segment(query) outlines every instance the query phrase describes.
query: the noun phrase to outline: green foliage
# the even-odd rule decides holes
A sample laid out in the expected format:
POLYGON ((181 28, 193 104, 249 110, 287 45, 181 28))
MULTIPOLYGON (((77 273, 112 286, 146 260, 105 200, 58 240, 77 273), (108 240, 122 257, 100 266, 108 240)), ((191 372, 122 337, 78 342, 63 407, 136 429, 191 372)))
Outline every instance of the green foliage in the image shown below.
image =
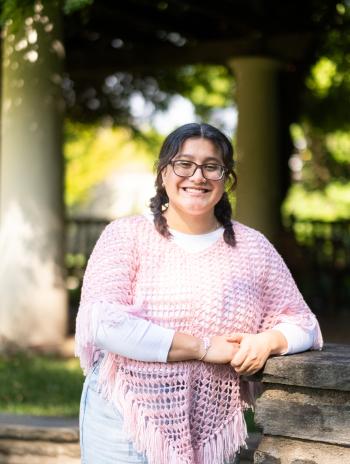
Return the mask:
POLYGON ((66 14, 70 14, 81 9, 85 7, 93 4, 94 0, 65 0, 63 8, 64 13, 66 14))
POLYGON ((339 1, 336 6, 337 26, 328 31, 325 39, 318 49, 318 58, 306 79, 306 83, 299 127, 299 135, 294 131, 294 138, 303 166, 301 174, 301 181, 291 189, 284 207, 284 211, 289 214, 294 213, 300 218, 322 219, 327 220, 345 219, 350 217, 350 190, 349 186, 350 168, 350 107, 348 103, 350 99, 350 35, 346 32, 350 26, 350 7, 347 1, 339 1), (297 142, 303 140, 302 147, 297 142))
POLYGON ((77 416, 79 411, 79 401, 82 388, 83 376, 77 359, 63 359, 47 356, 17 354, 6 357, 0 357, 0 411, 8 413, 40 415, 77 416))
POLYGON ((328 150, 330 154, 338 163, 343 164, 350 165, 350 132, 336 131, 327 135, 325 143, 328 150))
POLYGON ((0 23, 3 27, 8 21, 12 21, 13 27, 12 25, 13 30, 16 30, 26 17, 33 14, 34 0, 0 0, 0 23))
POLYGON ((86 85, 77 80, 66 96, 69 118, 87 123, 99 123, 108 116, 115 125, 131 127, 137 130, 138 124, 130 110, 130 98, 136 95, 141 95, 153 110, 149 117, 150 121, 157 110, 164 111, 169 107, 172 96, 177 95, 183 96, 192 102, 199 117, 204 121, 208 121, 212 113, 219 108, 225 108, 233 105, 234 93, 233 84, 234 80, 228 69, 223 66, 195 65, 174 68, 166 67, 161 67, 141 72, 117 72, 103 81, 91 79, 89 93, 86 93, 86 85))
POLYGON ((254 433, 259 431, 259 430, 254 421, 254 411, 251 409, 247 409, 244 414, 247 427, 249 433, 254 433))
POLYGON ((152 170, 153 164, 160 145, 160 137, 154 133, 146 134, 137 133, 137 136, 126 128, 104 127, 71 122, 67 121, 65 127, 65 141, 64 150, 66 166, 66 175, 65 198, 66 205, 71 209, 88 201, 91 189, 101 182, 112 172, 117 170, 126 165, 131 169, 135 166, 142 166, 147 170, 152 170))
POLYGON ((197 114, 201 116, 204 121, 209 119, 211 112, 220 108, 225 108, 233 106, 234 94, 233 78, 227 67, 221 66, 197 65, 195 66, 187 66, 179 69, 178 74, 178 78, 182 84, 182 88, 179 89, 182 95, 190 100, 195 107, 197 114))
POLYGON ((350 216, 350 185, 336 181, 332 181, 326 186, 324 190, 319 190, 309 191, 304 188, 302 184, 296 184, 292 186, 284 203, 283 208, 283 214, 286 216, 294 215, 299 219, 319 220, 332 221, 340 219, 348 219, 350 216))
POLYGON ((306 81, 308 87, 317 97, 322 98, 328 95, 332 86, 339 83, 340 77, 337 73, 337 66, 335 62, 330 59, 326 57, 321 57, 319 61, 315 64, 311 70, 311 72, 306 81))
POLYGON ((316 62, 306 80, 305 92, 303 98, 303 120, 307 121, 312 126, 328 133, 335 130, 350 130, 350 105, 348 104, 350 96, 350 36, 349 32, 350 24, 350 5, 346 0, 337 2, 335 14, 337 18, 337 24, 327 32, 325 39, 319 46, 317 51, 318 55, 316 62))
POLYGON ((324 41, 318 49, 319 57, 306 80, 300 127, 305 146, 298 151, 303 164, 301 183, 293 186, 289 194, 283 210, 288 214, 292 213, 301 218, 321 219, 328 220, 345 219, 350 217, 350 189, 348 180, 350 175, 350 104, 350 37, 347 31, 350 25, 350 7, 347 1, 339 1, 336 6, 337 26, 329 30, 324 41))
MULTIPOLYGON (((0 24, 3 25, 10 20, 15 23, 15 27, 19 27, 20 23, 22 23, 25 18, 33 13, 34 10, 35 0, 0 0, 0 24)), ((70 14, 87 6, 92 4, 94 0, 65 0, 63 4, 63 10, 65 14, 70 14)), ((42 3, 53 2, 57 3, 60 0, 42 0, 42 3)))
POLYGON ((308 125, 292 125, 292 134, 302 167, 300 180, 291 187, 283 207, 284 215, 294 215, 300 219, 307 219, 333 221, 339 219, 346 219, 350 217, 350 185, 349 181, 350 173, 350 133, 342 131, 323 132, 308 125))

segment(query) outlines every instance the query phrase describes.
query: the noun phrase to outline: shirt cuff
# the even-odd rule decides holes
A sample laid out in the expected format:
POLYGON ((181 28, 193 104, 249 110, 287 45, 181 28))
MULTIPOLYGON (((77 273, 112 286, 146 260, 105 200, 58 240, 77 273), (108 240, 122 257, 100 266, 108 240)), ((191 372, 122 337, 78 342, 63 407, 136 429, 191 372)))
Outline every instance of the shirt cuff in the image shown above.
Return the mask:
POLYGON ((309 349, 313 346, 314 340, 316 334, 315 329, 307 330, 303 329, 295 324, 285 323, 278 323, 273 329, 281 332, 287 340, 288 346, 287 350, 281 355, 298 353, 309 349))
POLYGON ((163 362, 163 363, 167 362, 168 354, 170 350, 175 333, 175 330, 162 327, 155 324, 150 325, 150 337, 155 339, 157 341, 158 351, 156 357, 156 362, 163 362))

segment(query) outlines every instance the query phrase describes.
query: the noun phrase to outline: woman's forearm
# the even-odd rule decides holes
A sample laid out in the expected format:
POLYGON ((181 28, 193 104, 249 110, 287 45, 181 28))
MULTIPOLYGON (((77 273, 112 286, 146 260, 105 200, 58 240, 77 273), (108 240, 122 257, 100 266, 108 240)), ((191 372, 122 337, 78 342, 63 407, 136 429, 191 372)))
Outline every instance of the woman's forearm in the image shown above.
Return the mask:
POLYGON ((169 351, 167 360, 168 362, 183 361, 199 359, 202 355, 203 349, 203 344, 201 339, 194 336, 176 332, 174 335, 172 343, 169 351))
POLYGON ((228 342, 226 336, 219 336, 207 337, 206 343, 202 338, 183 333, 176 332, 172 329, 165 328, 142 318, 129 313, 125 310, 106 303, 96 303, 92 310, 93 344, 100 349, 132 359, 147 362, 169 362, 199 360, 211 363, 229 363, 238 347, 228 342))
POLYGON ((206 344, 203 339, 181 333, 176 332, 169 352, 167 361, 170 362, 178 361, 199 360, 210 363, 219 364, 225 364, 230 362, 240 346, 236 343, 232 343, 228 341, 226 335, 218 336, 213 336, 207 339, 206 344))
POLYGON ((110 317, 105 305, 94 305, 93 318, 92 323, 95 330, 94 344, 101 349, 133 359, 148 362, 167 362, 193 360, 198 359, 204 354, 203 349, 203 343, 200 338, 189 335, 165 328, 140 317, 129 314, 126 311, 118 316, 118 312, 114 310, 110 312, 114 315, 115 321, 110 317))

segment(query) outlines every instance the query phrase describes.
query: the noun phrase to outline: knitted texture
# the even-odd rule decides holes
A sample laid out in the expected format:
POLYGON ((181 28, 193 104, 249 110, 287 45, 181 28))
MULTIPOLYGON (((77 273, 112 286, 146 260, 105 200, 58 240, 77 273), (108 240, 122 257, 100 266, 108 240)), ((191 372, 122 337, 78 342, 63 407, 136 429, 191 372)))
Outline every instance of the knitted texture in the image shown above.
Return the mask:
MULTIPOLYGON (((81 302, 77 319, 76 350, 86 374, 99 354, 94 344, 91 312, 97 302, 104 312, 99 316, 112 325, 118 324, 126 311, 180 332, 200 337, 242 332, 256 333, 270 329, 280 322, 291 322, 303 328, 318 328, 318 336, 312 348, 319 349, 322 345, 322 338, 316 318, 305 303, 280 255, 262 234, 237 222, 233 223, 237 243, 234 248, 227 245, 222 237, 203 251, 191 253, 184 250, 158 233, 151 222, 141 215, 117 220, 107 226, 97 243, 89 261, 84 279, 81 302)), ((146 453, 149 464, 222 464, 236 453, 244 444, 247 435, 243 412, 249 403, 249 387, 229 365, 216 365, 197 361, 166 363, 149 363, 134 361, 112 353, 106 353, 100 366, 99 381, 101 392, 106 398, 114 402, 124 417, 124 429, 138 451, 146 453)))

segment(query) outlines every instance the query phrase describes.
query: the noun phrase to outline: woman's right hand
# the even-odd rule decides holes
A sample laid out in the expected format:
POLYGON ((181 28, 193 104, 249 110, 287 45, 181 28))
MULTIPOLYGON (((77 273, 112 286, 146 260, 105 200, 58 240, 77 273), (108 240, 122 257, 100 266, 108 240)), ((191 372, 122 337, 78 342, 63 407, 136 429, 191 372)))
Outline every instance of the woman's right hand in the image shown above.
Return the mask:
POLYGON ((226 336, 215 336, 211 337, 211 344, 206 355, 202 360, 202 361, 210 363, 219 364, 223 364, 230 363, 237 352, 239 348, 239 343, 227 341, 228 337, 226 336))

